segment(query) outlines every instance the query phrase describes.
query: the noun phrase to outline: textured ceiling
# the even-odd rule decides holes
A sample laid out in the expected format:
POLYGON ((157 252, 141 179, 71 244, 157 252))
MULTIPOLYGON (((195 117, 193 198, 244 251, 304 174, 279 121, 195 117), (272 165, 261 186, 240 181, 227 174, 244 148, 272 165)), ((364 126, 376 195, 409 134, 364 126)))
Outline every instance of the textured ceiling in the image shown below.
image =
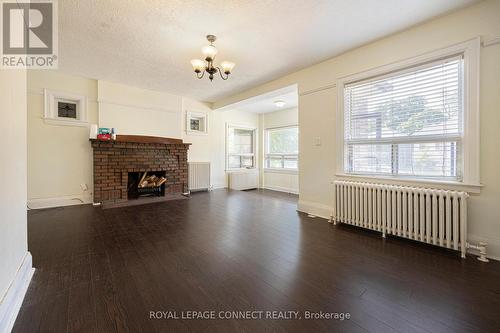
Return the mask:
POLYGON ((59 65, 61 71, 91 78, 107 80, 150 89, 170 92, 205 101, 213 101, 279 77, 293 71, 321 61, 352 48, 400 30, 446 12, 476 2, 472 0, 296 0, 226 0, 147 0, 59 0, 59 65), (213 83, 207 79, 197 80, 191 70, 190 59, 201 57, 200 47, 206 45, 205 34, 215 34, 218 38, 216 45, 219 50, 218 60, 230 60, 236 63, 234 73, 227 82, 216 78, 213 83))

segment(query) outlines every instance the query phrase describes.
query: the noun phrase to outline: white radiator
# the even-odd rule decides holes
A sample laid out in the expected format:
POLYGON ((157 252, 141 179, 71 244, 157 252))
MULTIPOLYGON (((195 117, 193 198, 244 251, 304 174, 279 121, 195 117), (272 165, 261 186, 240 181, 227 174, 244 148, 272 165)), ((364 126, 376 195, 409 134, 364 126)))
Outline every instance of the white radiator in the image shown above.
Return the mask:
POLYGON ((210 162, 189 162, 188 178, 189 190, 191 191, 210 190, 210 162))
POLYGON ((335 202, 334 221, 349 224, 382 232, 383 236, 387 234, 403 237, 439 246, 461 251, 461 255, 465 258, 466 249, 467 221, 467 202, 468 194, 464 192, 391 185, 344 181, 335 181, 335 202))
POLYGON ((229 189, 242 190, 255 189, 259 187, 259 174, 257 170, 250 169, 252 170, 235 171, 229 173, 229 189))

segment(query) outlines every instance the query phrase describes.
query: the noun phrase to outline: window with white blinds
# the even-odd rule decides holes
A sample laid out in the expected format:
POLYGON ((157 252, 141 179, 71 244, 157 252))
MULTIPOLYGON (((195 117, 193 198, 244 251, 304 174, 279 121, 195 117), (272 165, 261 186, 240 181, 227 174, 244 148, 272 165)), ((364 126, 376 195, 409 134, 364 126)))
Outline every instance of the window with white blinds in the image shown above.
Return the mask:
POLYGON ((255 161, 255 129, 234 127, 235 126, 227 126, 227 142, 226 159, 227 169, 231 169, 254 168, 256 164, 255 161))
POLYGON ((464 113, 463 93, 464 89, 463 68, 463 56, 459 55, 423 65, 360 81, 347 83, 344 88, 344 172, 354 174, 366 174, 458 180, 462 180, 462 149, 464 113))

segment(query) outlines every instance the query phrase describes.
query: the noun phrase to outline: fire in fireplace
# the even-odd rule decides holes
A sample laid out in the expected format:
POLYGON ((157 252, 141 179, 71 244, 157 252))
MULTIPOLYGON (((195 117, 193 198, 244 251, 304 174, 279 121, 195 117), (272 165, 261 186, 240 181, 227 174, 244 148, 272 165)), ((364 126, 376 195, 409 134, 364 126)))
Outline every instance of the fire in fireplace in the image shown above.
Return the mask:
POLYGON ((165 195, 165 188, 167 180, 165 171, 152 171, 148 172, 128 172, 128 199, 138 199, 142 197, 158 196, 159 197, 165 195))

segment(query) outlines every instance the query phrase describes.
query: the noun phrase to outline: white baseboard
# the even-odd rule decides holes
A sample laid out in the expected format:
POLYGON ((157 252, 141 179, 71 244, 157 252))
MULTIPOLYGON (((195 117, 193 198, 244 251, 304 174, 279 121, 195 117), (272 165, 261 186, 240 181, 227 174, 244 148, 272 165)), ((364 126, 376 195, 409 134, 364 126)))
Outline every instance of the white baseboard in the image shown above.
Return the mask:
POLYGON ((295 194, 299 194, 299 191, 296 189, 289 188, 277 186, 272 186, 266 185, 261 188, 265 189, 269 189, 270 190, 282 192, 295 194))
POLYGON ((20 267, 17 272, 15 277, 0 304, 0 333, 9 333, 12 329, 20 309, 32 277, 35 270, 32 266, 32 259, 31 254, 27 252, 20 267))
POLYGON ((47 198, 32 199, 28 199, 28 209, 40 209, 58 207, 77 205, 85 204, 89 204, 93 203, 92 196, 90 195, 76 195, 72 196, 67 196, 47 198))
POLYGON ((333 211, 333 207, 331 206, 330 206, 309 201, 300 200, 299 198, 298 206, 297 210, 301 212, 302 212, 320 217, 326 219, 330 219, 331 215, 333 211))
POLYGON ((213 184, 211 185, 212 189, 213 190, 227 188, 226 184, 213 184))

